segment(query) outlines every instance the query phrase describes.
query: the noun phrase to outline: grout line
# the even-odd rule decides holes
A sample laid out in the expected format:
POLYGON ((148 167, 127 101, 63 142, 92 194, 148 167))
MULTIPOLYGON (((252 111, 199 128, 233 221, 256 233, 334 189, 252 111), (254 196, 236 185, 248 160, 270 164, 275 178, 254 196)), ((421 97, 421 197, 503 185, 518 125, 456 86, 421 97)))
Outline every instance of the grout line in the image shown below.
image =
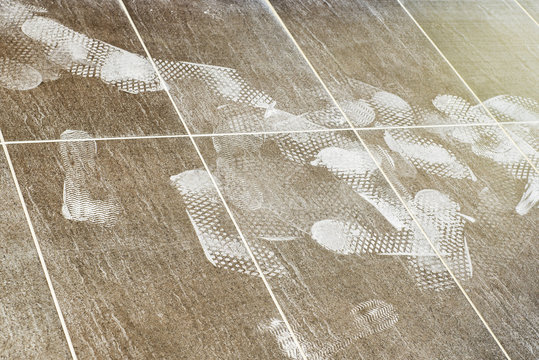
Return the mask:
MULTIPOLYGON (((494 339, 506 358, 510 360, 509 356, 477 308, 460 283, 430 239, 425 231, 413 213, 390 180, 387 175, 371 152, 367 145, 359 134, 357 130, 353 129, 354 132, 362 145, 375 163, 382 174, 396 195, 408 212, 418 227, 421 232, 428 242, 464 296, 484 325, 490 334, 494 339)), ((307 63, 318 80, 332 100, 335 105, 340 111, 346 120, 351 124, 351 122, 329 90, 310 61, 284 23, 269 0, 265 0, 273 13, 280 23, 307 63)))
POLYGON ((42 268, 54 303, 69 349, 73 360, 77 360, 77 356, 74 349, 59 303, 57 299, 56 295, 41 249, 40 245, 38 240, 21 190, 7 146, 4 142, 4 138, 2 133, 0 130, 0 139, 9 168, 25 215, 27 222, 38 256, 42 268))
POLYGON ((524 6, 522 6, 518 0, 514 0, 515 2, 523 11, 537 26, 539 26, 538 22, 535 19, 526 9, 524 6))
POLYGON ((437 51, 458 77, 483 108, 488 114, 499 126, 502 132, 506 135, 523 157, 531 166, 537 174, 539 172, 538 170, 528 157, 516 143, 509 133, 505 129, 501 124, 485 105, 460 74, 435 43, 417 21, 400 0, 396 0, 403 9, 413 21, 423 34, 427 38, 431 44, 437 51))
MULTIPOLYGON (((464 127, 487 126, 498 126, 498 123, 464 123, 460 124, 439 124, 423 125, 401 126, 379 126, 367 127, 345 128, 325 128, 321 129, 269 131, 238 132, 224 133, 213 133, 193 134, 189 135, 185 134, 156 135, 125 136, 96 138, 86 139, 54 139, 32 140, 11 140, 0 142, 8 145, 21 144, 56 143, 69 142, 100 141, 131 140, 160 139, 188 138, 191 137, 195 138, 235 136, 248 136, 267 135, 317 133, 356 131, 375 131, 405 129, 409 130, 420 129, 441 128, 464 127)), ((507 125, 530 124, 535 124, 539 125, 539 121, 512 121, 500 123, 503 126, 507 125)))
POLYGON ((221 191, 204 158, 181 113, 172 96, 149 51, 123 1, 124 0, 118 0, 119 3, 122 9, 125 13, 136 35, 155 71, 176 112, 186 131, 194 147, 218 194, 218 195, 224 206, 252 260, 278 311, 293 339, 303 359, 307 360, 306 356, 282 309, 267 280, 257 260, 249 246, 240 228, 221 191))

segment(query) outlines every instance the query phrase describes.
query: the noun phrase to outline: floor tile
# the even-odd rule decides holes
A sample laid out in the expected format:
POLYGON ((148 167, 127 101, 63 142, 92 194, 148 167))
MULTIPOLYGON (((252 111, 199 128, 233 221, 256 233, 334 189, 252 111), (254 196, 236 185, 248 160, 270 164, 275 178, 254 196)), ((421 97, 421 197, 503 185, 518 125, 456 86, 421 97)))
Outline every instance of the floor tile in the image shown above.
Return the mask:
POLYGON ((22 189, 76 351, 79 358, 188 359, 267 359, 280 358, 278 347, 271 336, 259 332, 257 324, 269 318, 282 321, 243 244, 233 232, 233 226, 211 189, 186 207, 183 199, 190 186, 203 187, 205 183, 189 182, 182 189, 179 175, 189 170, 198 175, 201 164, 188 139, 93 141, 89 134, 79 131, 70 131, 71 141, 56 144, 11 144, 9 148, 22 189), (221 229, 212 229, 200 222, 197 204, 204 204, 203 215, 220 223, 221 229), (211 242, 233 241, 219 253, 212 252, 211 242), (217 236, 226 230, 230 236, 224 240, 217 236), (239 260, 235 263, 229 254, 238 254, 239 260), (216 237, 202 236, 213 230, 216 237), (229 269, 243 270, 244 274, 229 269))
MULTIPOLYGON (((201 1, 87 0, 0 0, 0 123, 66 324, 78 358, 189 359, 496 359, 537 359, 537 224, 539 216, 539 107, 533 74, 537 72, 537 26, 515 0, 403 1, 379 1, 305 0, 201 1), (407 8, 483 101, 480 105, 406 12, 407 8), (182 124, 189 126, 212 175, 208 175, 182 124), (168 139, 109 139, 153 135, 179 135, 168 139), (154 60, 149 61, 135 30, 139 31, 154 60), (303 54, 309 59, 323 82, 319 81, 303 54), (299 42, 299 51, 287 31, 299 42)), ((0 358, 70 359, 67 342, 6 159, 0 158, 0 195, 5 203, 0 231, 3 236, 0 308, 0 358)), ((518 0, 534 16, 535 3, 518 0)))
POLYGON ((215 0, 162 2, 151 2, 140 0, 124 1, 152 56, 157 59, 157 66, 169 84, 171 93, 192 131, 198 133, 238 133, 258 131, 306 130, 330 127, 334 128, 349 127, 315 76, 264 1, 260 0, 224 2, 215 0))
POLYGON ((8 165, 2 152, 0 163, 0 197, 2 201, 2 207, 0 219, 0 237, 2 241, 0 248, 0 282, 1 286, 0 297, 0 327, 2 331, 0 335, 0 359, 27 359, 31 358, 48 359, 66 359, 70 358, 67 342, 48 286, 28 226, 8 165))
POLYGON ((539 38, 539 28, 522 10, 514 0, 453 0, 431 1, 403 0, 404 5, 454 66, 482 101, 495 101, 501 95, 530 98, 536 101, 539 88, 535 77, 529 75, 539 73, 539 49, 537 45, 539 38))
MULTIPOLYGON (((388 168, 394 184, 425 232, 494 332, 512 359, 528 359, 536 357, 537 351, 539 319, 537 315, 536 274, 538 268, 537 225, 539 218, 538 174, 498 126, 486 126, 444 127, 433 129, 413 129, 360 132, 361 136, 372 146, 381 146, 389 155, 398 154, 417 171, 412 175, 388 168)), ((538 166, 537 138, 529 134, 534 130, 518 124, 504 126, 510 130, 512 138, 536 167, 538 166)))
POLYGON ((517 1, 524 10, 526 12, 535 20, 536 22, 539 17, 539 6, 535 1, 531 0, 519 0, 517 1))
MULTIPOLYGON (((453 359, 474 358, 503 359, 503 354, 450 276, 385 180, 352 131, 269 135, 220 136, 196 139, 242 232, 253 249, 270 249, 281 266, 277 268, 274 262, 268 262, 265 252, 258 251, 257 258, 308 359, 453 359)), ((290 333, 281 321, 269 317, 260 323, 260 331, 274 336, 274 341, 279 344, 283 358, 300 359, 300 351, 290 339, 290 333)), ((397 154, 391 154, 378 146, 371 149, 384 164, 393 166, 400 172, 414 176, 416 169, 397 154)), ((459 257, 467 255, 457 250, 459 257)))
POLYGON ((109 137, 143 135, 183 134, 185 130, 174 111, 166 94, 159 85, 158 79, 123 11, 116 0, 99 1, 81 0, 66 2, 62 1, 0 0, 0 106, 0 125, 7 140, 56 139, 64 130, 72 128, 84 129, 97 137, 109 137))
MULTIPOLYGON (((364 120, 362 126, 399 126, 441 124, 454 124, 456 119, 443 116, 435 116, 432 102, 440 95, 457 96, 476 106, 477 101, 396 0, 372 1, 344 1, 340 0, 316 1, 272 0, 275 9, 349 118, 357 118, 367 111, 373 112, 380 101, 392 102, 396 107, 407 102, 420 115, 413 118, 397 118, 377 117, 369 122, 364 120)), ((486 116, 483 121, 493 122, 486 116)))
POLYGON ((536 161, 537 152, 539 152, 539 123, 531 123, 527 124, 503 124, 503 127, 508 133, 518 147, 522 149, 523 153, 529 158, 531 163, 537 166, 536 161))

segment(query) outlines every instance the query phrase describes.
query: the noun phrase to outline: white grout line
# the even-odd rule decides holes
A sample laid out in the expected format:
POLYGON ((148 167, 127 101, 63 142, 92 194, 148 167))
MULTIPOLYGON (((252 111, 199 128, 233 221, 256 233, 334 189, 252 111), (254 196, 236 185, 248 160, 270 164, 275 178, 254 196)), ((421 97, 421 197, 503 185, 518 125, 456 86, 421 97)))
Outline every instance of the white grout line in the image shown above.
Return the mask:
POLYGON ((452 64, 438 47, 435 43, 417 21, 400 0, 396 0, 420 30, 449 66, 479 103, 489 115, 499 126, 502 131, 509 139, 527 162, 529 163, 536 173, 539 173, 538 169, 535 166, 528 157, 516 143, 514 140, 501 124, 504 124, 498 121, 477 95, 468 84, 452 64))
POLYGON ((71 355, 73 360, 77 360, 77 358, 62 312, 56 296, 42 252, 40 245, 35 232, 18 180, 8 151, 7 146, 4 142, 4 138, 2 133, 0 130, 0 139, 9 168, 25 215, 30 231, 41 265, 43 271, 59 318, 71 355))
MULTIPOLYGON (((494 339, 506 358, 510 360, 509 356, 502 345, 493 332, 473 302, 447 264, 426 233, 422 226, 390 180, 387 175, 369 149, 367 145, 356 130, 354 129, 355 134, 378 168, 396 195, 408 212, 440 260, 463 294, 490 334, 494 339)), ((265 0, 273 13, 289 36, 304 59, 335 105, 340 111, 346 120, 351 124, 351 122, 323 81, 310 61, 284 23, 269 0, 265 0)))
POLYGON ((539 26, 538 22, 535 19, 526 9, 524 6, 522 6, 518 0, 514 0, 516 3, 527 15, 537 26, 539 26))
MULTIPOLYGON (((401 129, 406 129, 410 130, 419 129, 442 128, 462 127, 499 126, 499 123, 473 123, 451 124, 411 125, 413 126, 379 126, 367 127, 345 128, 326 128, 320 129, 298 130, 266 131, 241 132, 221 133, 210 133, 194 134, 148 135, 107 137, 83 139, 54 139, 32 140, 10 140, 1 142, 9 145, 18 144, 29 144, 52 143, 72 142, 95 141, 135 140, 187 138, 191 137, 195 138, 237 136, 250 136, 267 135, 317 133, 356 131, 377 131, 401 129)), ((500 123, 503 126, 509 125, 530 124, 535 124, 539 125, 539 121, 512 121, 500 123)))
POLYGON ((278 311, 280 315, 298 348, 301 355, 304 360, 307 360, 306 356, 298 340, 289 323, 287 318, 262 271, 262 270, 256 258, 250 248, 238 224, 223 195, 202 154, 183 117, 172 96, 149 51, 123 1, 124 0, 118 0, 119 3, 126 15, 135 33, 155 71, 177 114, 184 127, 195 149, 199 156, 201 161, 211 180, 224 206, 252 260, 278 311))

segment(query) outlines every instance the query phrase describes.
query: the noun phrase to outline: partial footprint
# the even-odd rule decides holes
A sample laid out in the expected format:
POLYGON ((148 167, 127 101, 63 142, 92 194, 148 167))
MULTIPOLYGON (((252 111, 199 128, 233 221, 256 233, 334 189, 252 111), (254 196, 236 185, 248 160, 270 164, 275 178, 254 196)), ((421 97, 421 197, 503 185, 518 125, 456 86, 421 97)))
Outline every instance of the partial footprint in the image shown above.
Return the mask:
POLYGON ((369 104, 363 100, 358 100, 354 101, 344 101, 341 107, 354 127, 365 127, 373 123, 375 119, 375 112, 369 104))
POLYGON ((384 133, 384 139, 389 148, 398 153, 404 157, 418 168, 424 170, 426 173, 438 176, 459 179, 468 179, 473 181, 477 180, 469 166, 457 158, 453 152, 445 148, 440 144, 428 138, 424 137, 413 131, 405 129, 387 130, 384 133))
POLYGON ((539 176, 536 175, 529 178, 527 183, 525 187, 525 191, 521 199, 515 208, 516 212, 520 215, 525 215, 532 209, 539 205, 539 176))
POLYGON ((464 228, 466 221, 475 222, 475 219, 460 213, 460 205, 452 200, 446 195, 436 190, 426 189, 418 192, 411 204, 412 209, 431 243, 427 242, 422 234, 417 234, 415 243, 412 251, 415 255, 409 258, 416 274, 416 280, 421 287, 439 291, 455 287, 455 283, 451 275, 435 253, 431 246, 434 246, 454 275, 460 281, 467 281, 473 276, 473 269, 466 238, 464 234, 464 228))
POLYGON ((311 233, 312 239, 325 248, 336 253, 346 255, 356 254, 357 255, 367 254, 390 255, 410 255, 413 249, 413 233, 408 230, 398 231, 381 235, 374 233, 356 222, 350 222, 334 219, 326 219, 316 222, 311 229, 311 233))
POLYGON ((350 150, 332 146, 321 150, 311 164, 315 166, 325 167, 338 178, 342 180, 352 187, 355 191, 371 204, 397 229, 402 229, 410 222, 410 218, 402 205, 394 195, 391 189, 384 185, 385 182, 376 164, 365 150, 358 147, 350 150))
POLYGON ((303 359, 301 352, 303 351, 309 359, 318 360, 322 360, 325 359, 311 353, 315 352, 319 349, 313 348, 311 344, 303 340, 300 336, 296 335, 301 348, 299 348, 292 334, 283 320, 277 319, 272 319, 267 322, 259 323, 258 329, 260 332, 272 334, 275 338, 283 355, 290 359, 298 360, 303 359))
MULTIPOLYGON (((382 332, 394 326, 398 321, 398 314, 392 305, 380 300, 373 299, 361 303, 354 307, 350 312, 350 330, 343 336, 339 336, 336 340, 328 339, 319 339, 315 342, 306 341, 304 336, 298 332, 299 326, 292 322, 291 327, 295 334, 302 351, 309 360, 319 360, 334 359, 337 353, 346 348, 359 339, 367 337, 374 334, 382 332)), ((274 336, 282 352, 287 358, 296 360, 302 359, 301 352, 298 346, 284 321, 277 319, 271 319, 270 321, 261 323, 258 327, 259 331, 270 334, 274 336)))
POLYGON ((42 77, 41 73, 30 65, 23 64, 11 59, 0 57, 0 86, 12 90, 28 90, 33 89, 40 85, 42 81, 42 77))
POLYGON ((535 122, 539 121, 539 104, 532 99, 517 96, 505 95, 501 95, 489 99, 483 102, 486 107, 487 107, 494 117, 501 121, 514 121, 535 122))
MULTIPOLYGON (((535 167, 539 166, 539 153, 536 148, 537 142, 536 137, 527 133, 518 125, 506 129, 518 149, 498 127, 479 126, 456 128, 447 133, 454 140, 470 146, 473 153, 479 156, 495 162, 502 166, 514 179, 527 181, 526 189, 521 201, 515 206, 515 211, 521 215, 525 214, 533 207, 537 205, 538 199, 536 188, 536 180, 537 174, 530 161, 535 167), (522 154, 524 152, 530 163, 522 154)), ((454 96, 443 95, 436 98, 433 102, 438 109, 462 123, 471 123, 477 120, 480 112, 462 99, 454 96)), ((491 106, 496 105, 499 112, 507 115, 528 114, 536 107, 531 104, 527 110, 520 109, 524 105, 512 104, 507 105, 508 100, 503 97, 491 102, 491 106)))
POLYGON ((60 151, 65 172, 62 213, 65 218, 69 220, 87 222, 109 226, 115 225, 121 209, 117 199, 104 181, 96 163, 97 151, 97 145, 87 132, 74 130, 66 130, 61 136, 60 151))
POLYGON ((396 324, 398 320, 398 315, 393 306, 392 305, 380 300, 373 299, 361 303, 351 310, 351 315, 353 316, 355 324, 358 330, 357 336, 361 338, 387 330, 396 324))
POLYGON ((268 107, 264 116, 265 126, 269 131, 291 131, 314 130, 319 130, 327 128, 311 121, 303 115, 295 115, 279 109, 275 108, 275 104, 268 107))
MULTIPOLYGON (((223 205, 208 173, 203 170, 190 170, 170 177, 172 184, 180 193, 186 206, 186 210, 206 257, 214 266, 254 276, 260 276, 257 269, 223 205)), ((252 238, 249 245, 265 276, 282 276, 287 272, 273 252, 252 238)))

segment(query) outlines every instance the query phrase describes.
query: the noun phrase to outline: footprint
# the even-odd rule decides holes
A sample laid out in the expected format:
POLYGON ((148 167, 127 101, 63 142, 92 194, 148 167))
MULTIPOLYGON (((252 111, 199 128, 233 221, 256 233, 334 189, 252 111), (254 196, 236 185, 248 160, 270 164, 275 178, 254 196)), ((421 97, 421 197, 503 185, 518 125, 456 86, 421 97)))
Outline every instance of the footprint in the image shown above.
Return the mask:
POLYGON ((334 146, 330 146, 321 150, 311 163, 314 166, 325 167, 338 178, 342 180, 353 188, 355 192, 361 196, 371 204, 397 229, 402 229, 411 221, 406 211, 390 189, 384 185, 384 180, 376 164, 367 152, 367 151, 360 148, 356 148, 349 150, 334 146))
POLYGON ((312 239, 325 248, 336 253, 346 255, 356 254, 357 255, 367 254, 390 255, 408 255, 411 253, 413 244, 412 233, 407 230, 394 232, 381 235, 373 233, 357 223, 347 222, 334 219, 327 219, 316 222, 312 227, 311 232, 312 239))
POLYGON ((539 121, 539 104, 532 99, 517 96, 505 95, 501 95, 489 99, 483 102, 486 107, 487 107, 494 117, 501 121, 507 121, 512 122, 516 121, 533 122, 539 121))
POLYGON ((265 186, 273 187, 267 182, 261 184, 260 179, 273 174, 260 161, 249 156, 240 156, 232 159, 217 157, 215 173, 221 181, 221 187, 226 199, 231 206, 238 222, 242 224, 242 230, 246 236, 271 241, 289 241, 301 238, 301 231, 271 206, 271 201, 264 197, 265 186))
POLYGON ((473 269, 464 229, 466 221, 475 222, 475 219, 460 213, 460 205, 452 200, 446 195, 436 190, 424 189, 417 193, 411 205, 413 211, 432 244, 427 242, 422 234, 417 234, 415 243, 412 252, 416 255, 408 258, 416 272, 416 281, 423 288, 438 290, 444 290, 455 286, 453 278, 433 250, 432 245, 436 248, 455 277, 460 281, 470 280, 473 274, 473 269))
POLYGON ((156 59, 155 63, 164 80, 167 81, 187 78, 199 80, 205 83, 212 92, 228 100, 236 103, 245 104, 255 107, 262 108, 267 108, 276 101, 263 92, 250 86, 235 69, 225 67, 185 62, 178 62, 156 59))
POLYGON ((10 90, 28 90, 33 89, 40 85, 43 79, 41 73, 31 66, 17 62, 18 61, 0 57, 0 86, 10 90))
MULTIPOLYGON (((392 305, 380 300, 373 299, 361 303, 354 307, 350 312, 350 316, 351 322, 349 331, 343 336, 339 336, 337 340, 332 340, 324 339, 314 342, 307 341, 298 331, 299 326, 294 323, 290 325, 294 332, 303 352, 308 359, 319 360, 333 359, 338 352, 346 348, 359 339, 368 337, 374 334, 382 332, 394 326, 398 321, 398 314, 392 305)), ((285 322, 279 319, 271 319, 270 321, 259 324, 258 329, 259 331, 270 334, 274 336, 282 352, 287 358, 296 360, 303 358, 300 350, 285 322)))
POLYGON ((358 330, 357 336, 363 338, 373 334, 381 332, 390 328, 396 324, 398 320, 398 315, 393 306, 392 305, 380 300, 373 299, 361 303, 351 310, 351 314, 354 318, 354 322, 358 330))
POLYGON ((416 167, 423 170, 428 174, 457 179, 468 179, 473 181, 477 180, 469 166, 457 158, 453 152, 445 148, 440 144, 428 138, 421 136, 413 131, 405 129, 387 130, 384 133, 384 139, 389 148, 398 153, 410 162, 416 167))
POLYGON ((66 130, 61 136, 60 148, 60 152, 65 172, 62 213, 67 220, 86 222, 108 226, 112 226, 117 222, 120 211, 120 206, 112 191, 103 180, 96 163, 97 151, 97 145, 85 131, 66 130))
POLYGON ((369 102, 370 102, 378 114, 376 124, 380 126, 409 126, 416 125, 417 120, 412 108, 407 102, 398 96, 381 90, 373 95, 369 102))
POLYGON ((101 41, 90 38, 63 25, 54 20, 41 16, 33 16, 25 21, 20 28, 22 34, 40 46, 42 54, 52 63, 64 70, 70 72, 74 75, 85 77, 97 77, 106 83, 116 86, 125 92, 136 93, 161 90, 160 82, 151 63, 146 57, 129 52, 101 41))
MULTIPOLYGON (((206 257, 214 266, 221 268, 254 276, 260 276, 253 261, 221 201, 209 174, 203 170, 190 170, 170 177, 171 183, 180 193, 186 206, 186 212, 194 228, 199 241, 206 257)), ((287 272, 281 263, 276 257, 274 253, 253 239, 248 243, 265 276, 283 276, 287 272)))
MULTIPOLYGON (((536 168, 539 164, 539 153, 536 149, 536 137, 527 133, 522 126, 514 125, 506 130, 518 148, 514 145, 500 129, 496 127, 479 126, 456 128, 446 134, 458 142, 469 145, 473 153, 479 156, 495 162, 502 166, 514 179, 526 181, 527 185, 521 201, 515 207, 515 211, 520 215, 524 215, 537 204, 536 180, 534 180, 537 175, 533 166, 523 157, 522 152, 536 168)), ((454 96, 440 95, 432 102, 438 109, 461 123, 471 123, 478 120, 480 112, 477 108, 472 106, 463 99, 454 96)), ((507 105, 508 99, 501 97, 491 101, 490 106, 497 106, 498 111, 513 115, 525 113, 529 115, 536 105, 531 104, 525 112, 516 102, 513 107, 507 105)))

